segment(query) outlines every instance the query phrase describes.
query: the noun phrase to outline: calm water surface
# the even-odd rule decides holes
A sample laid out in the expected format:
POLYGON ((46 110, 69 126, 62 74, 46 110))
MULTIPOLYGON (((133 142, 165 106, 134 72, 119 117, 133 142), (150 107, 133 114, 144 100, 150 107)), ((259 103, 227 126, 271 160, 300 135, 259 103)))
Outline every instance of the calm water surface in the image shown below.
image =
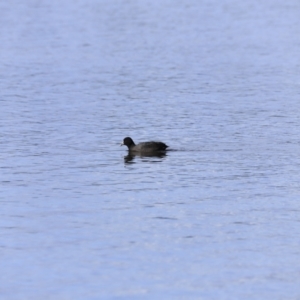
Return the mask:
POLYGON ((0 83, 0 169, 0 254, 0 299, 300 299, 300 158, 299 154, 300 140, 300 66, 299 47, 300 25, 298 1, 222 1, 124 1, 90 0, 41 2, 14 0, 0 3, 1 78, 0 83), (155 139, 167 143, 172 150, 162 157, 127 157, 126 148, 118 146, 125 136, 130 136, 137 142, 155 139))

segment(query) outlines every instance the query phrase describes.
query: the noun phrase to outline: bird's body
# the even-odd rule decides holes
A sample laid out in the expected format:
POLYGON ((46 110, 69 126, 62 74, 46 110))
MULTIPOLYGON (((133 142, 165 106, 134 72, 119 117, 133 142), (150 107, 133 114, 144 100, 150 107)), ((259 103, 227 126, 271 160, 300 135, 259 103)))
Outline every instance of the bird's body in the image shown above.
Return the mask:
POLYGON ((140 143, 136 145, 130 137, 126 137, 121 145, 125 145, 127 146, 129 151, 131 152, 140 153, 154 153, 166 151, 167 147, 168 147, 165 143, 161 142, 154 141, 144 142, 140 143))

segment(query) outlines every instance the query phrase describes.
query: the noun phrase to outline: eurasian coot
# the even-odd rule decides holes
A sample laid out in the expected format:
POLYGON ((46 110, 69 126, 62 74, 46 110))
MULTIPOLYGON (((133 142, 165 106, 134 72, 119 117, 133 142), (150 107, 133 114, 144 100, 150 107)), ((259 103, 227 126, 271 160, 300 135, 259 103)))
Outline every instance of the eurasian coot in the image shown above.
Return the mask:
POLYGON ((129 137, 125 137, 121 146, 124 145, 126 145, 127 146, 129 151, 132 152, 144 152, 152 153, 166 151, 166 150, 168 146, 162 142, 152 141, 146 142, 142 142, 136 145, 133 140, 129 137))

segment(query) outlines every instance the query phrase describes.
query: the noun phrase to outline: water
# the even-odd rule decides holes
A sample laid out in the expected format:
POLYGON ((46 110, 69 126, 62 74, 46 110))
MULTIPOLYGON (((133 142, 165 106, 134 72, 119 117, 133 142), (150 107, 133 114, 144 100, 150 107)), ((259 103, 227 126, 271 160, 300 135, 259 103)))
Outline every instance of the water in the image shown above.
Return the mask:
POLYGON ((297 1, 265 1, 259 4, 248 1, 156 1, 59 1, 43 2, 14 0, 0 4, 1 71, 0 76, 1 209, 0 228, 0 299, 300 299, 299 202, 300 188, 299 127, 300 122, 299 5, 297 1), (119 145, 125 136, 131 136, 136 142, 158 139, 168 144, 172 150, 162 157, 136 157, 126 160, 127 150, 119 145))

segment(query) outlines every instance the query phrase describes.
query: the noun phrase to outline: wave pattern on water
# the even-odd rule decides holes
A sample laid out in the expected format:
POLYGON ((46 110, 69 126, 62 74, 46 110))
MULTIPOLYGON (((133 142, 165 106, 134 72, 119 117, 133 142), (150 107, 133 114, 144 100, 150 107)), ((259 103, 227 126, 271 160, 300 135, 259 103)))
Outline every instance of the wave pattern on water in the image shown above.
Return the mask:
POLYGON ((299 2, 266 1, 262 3, 229 1, 222 3, 214 1, 156 1, 133 2, 81 0, 41 2, 12 0, 0 4, 1 31, 0 110, 0 202, 1 296, 6 299, 75 299, 122 298, 165 299, 234 298, 295 299, 300 296, 299 279, 299 165, 299 27, 299 2), (127 150, 119 146, 124 136, 131 136, 135 141, 162 140, 172 149, 164 155, 152 156, 128 155, 127 150))

